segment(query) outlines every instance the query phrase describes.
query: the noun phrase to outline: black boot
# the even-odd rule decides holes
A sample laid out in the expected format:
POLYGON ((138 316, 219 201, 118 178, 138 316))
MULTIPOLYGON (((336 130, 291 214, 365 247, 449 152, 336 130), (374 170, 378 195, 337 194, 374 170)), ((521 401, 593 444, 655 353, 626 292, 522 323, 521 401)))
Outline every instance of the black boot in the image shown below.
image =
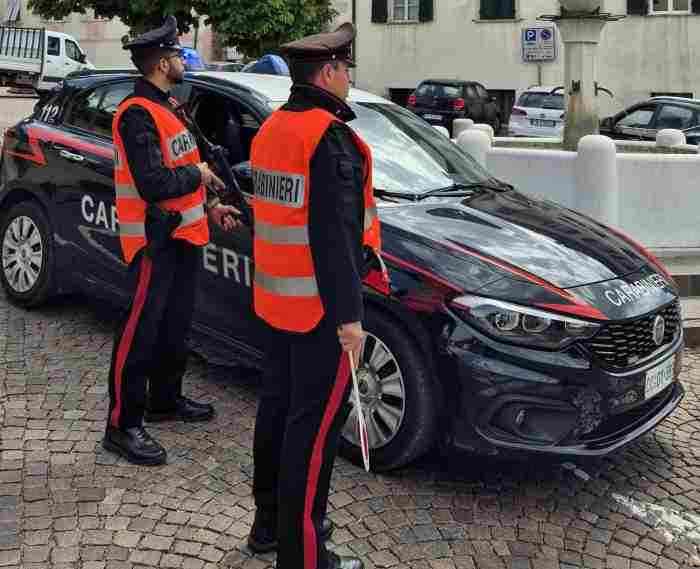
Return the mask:
POLYGON ((143 427, 133 427, 121 430, 110 426, 107 427, 103 441, 103 447, 108 450, 126 458, 129 462, 139 465, 157 465, 164 464, 167 459, 167 454, 164 448, 154 439, 147 433, 143 427))
POLYGON ((214 409, 212 405, 207 403, 201 403, 185 397, 181 396, 176 399, 175 407, 168 409, 156 409, 150 408, 145 411, 145 420, 148 422, 156 422, 180 420, 187 422, 209 421, 214 415, 214 409))
MULTIPOLYGON (((252 528, 248 538, 248 546, 254 553, 258 554, 270 552, 276 550, 278 545, 277 540, 277 514, 263 511, 257 510, 252 528)), ((333 522, 325 517, 318 532, 320 539, 324 542, 330 538, 335 528, 333 522)))

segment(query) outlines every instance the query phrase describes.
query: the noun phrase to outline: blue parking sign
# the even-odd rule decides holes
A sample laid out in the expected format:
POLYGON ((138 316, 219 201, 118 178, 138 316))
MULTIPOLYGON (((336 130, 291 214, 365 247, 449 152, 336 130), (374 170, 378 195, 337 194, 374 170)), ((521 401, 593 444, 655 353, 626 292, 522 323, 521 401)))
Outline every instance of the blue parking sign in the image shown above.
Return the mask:
POLYGON ((533 62, 552 61, 556 59, 556 52, 555 27, 538 27, 536 28, 523 28, 521 37, 523 62, 533 62))

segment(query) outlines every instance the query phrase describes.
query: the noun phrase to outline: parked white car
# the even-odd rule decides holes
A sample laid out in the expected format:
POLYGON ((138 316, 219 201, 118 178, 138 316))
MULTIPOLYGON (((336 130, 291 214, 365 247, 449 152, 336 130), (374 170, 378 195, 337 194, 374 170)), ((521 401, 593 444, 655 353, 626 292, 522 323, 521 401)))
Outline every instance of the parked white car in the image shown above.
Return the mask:
POLYGON ((511 113, 508 128, 509 136, 540 137, 548 137, 561 138, 563 133, 565 114, 563 89, 552 86, 535 86, 529 88, 521 94, 511 113))

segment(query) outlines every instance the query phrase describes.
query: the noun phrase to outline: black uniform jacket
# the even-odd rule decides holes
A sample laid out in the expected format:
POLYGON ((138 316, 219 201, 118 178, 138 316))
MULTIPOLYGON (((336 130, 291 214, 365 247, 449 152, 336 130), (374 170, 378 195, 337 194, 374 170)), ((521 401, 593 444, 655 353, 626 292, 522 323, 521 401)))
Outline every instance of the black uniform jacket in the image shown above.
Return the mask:
POLYGON ((345 102, 322 89, 309 85, 294 85, 289 102, 282 107, 284 111, 301 112, 319 107, 328 111, 343 122, 333 123, 322 137, 312 158, 310 168, 309 228, 311 249, 320 296, 325 310, 325 316, 337 325, 361 321, 363 317, 363 304, 361 275, 363 266, 364 180, 364 160, 352 137, 350 129, 345 123, 355 118, 355 114, 345 102))
MULTIPOLYGON (((161 149, 159 133, 152 117, 146 109, 137 105, 131 107, 122 114, 118 127, 124 144, 127 161, 138 191, 144 200, 151 203, 188 194, 195 191, 201 183, 201 174, 198 168, 192 165, 169 168, 165 166, 161 149)), ((168 100, 170 95, 143 78, 136 80, 133 97, 142 97, 159 104, 170 110, 174 109, 168 100)))

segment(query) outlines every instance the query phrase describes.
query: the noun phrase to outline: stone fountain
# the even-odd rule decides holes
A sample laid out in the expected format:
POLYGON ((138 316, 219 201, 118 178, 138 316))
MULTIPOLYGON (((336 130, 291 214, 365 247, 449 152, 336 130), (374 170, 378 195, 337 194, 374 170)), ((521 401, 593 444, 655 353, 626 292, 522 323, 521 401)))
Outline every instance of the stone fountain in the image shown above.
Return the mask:
POLYGON ((616 21, 624 17, 607 13, 601 11, 602 0, 559 0, 561 7, 561 13, 557 15, 543 15, 538 19, 555 22, 559 30, 565 47, 565 76, 564 87, 566 91, 567 107, 563 144, 565 150, 576 150, 580 139, 586 135, 599 133, 599 122, 597 96, 600 91, 612 94, 597 83, 597 54, 602 30, 608 22, 616 21))

